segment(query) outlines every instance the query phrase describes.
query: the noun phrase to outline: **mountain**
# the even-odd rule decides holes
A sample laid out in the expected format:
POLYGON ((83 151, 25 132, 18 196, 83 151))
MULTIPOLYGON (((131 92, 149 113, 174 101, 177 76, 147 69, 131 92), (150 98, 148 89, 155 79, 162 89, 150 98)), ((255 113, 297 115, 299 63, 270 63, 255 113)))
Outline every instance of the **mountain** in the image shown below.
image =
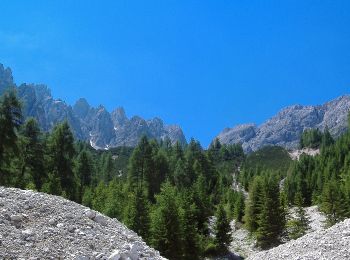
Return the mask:
POLYGON ((0 216, 0 259, 115 259, 148 259, 161 260, 166 258, 161 257, 159 252, 150 247, 136 234, 116 219, 110 218, 81 205, 57 196, 26 190, 0 187, 0 203, 1 207, 0 216))
POLYGON ((350 109, 350 95, 345 95, 321 105, 311 106, 294 105, 284 108, 276 115, 259 126, 255 124, 245 124, 225 129, 216 137, 223 143, 228 144, 241 143, 245 152, 251 152, 268 145, 277 145, 289 149, 295 149, 298 147, 300 136, 305 129, 316 128, 323 130, 328 127, 331 134, 336 138, 347 129, 347 116, 350 109))
POLYGON ((23 104, 23 113, 25 118, 30 117, 35 117, 44 131, 49 131, 58 123, 67 120, 76 138, 87 141, 96 149, 107 149, 111 147, 124 146, 136 146, 141 136, 145 135, 150 138, 160 140, 168 139, 173 143, 178 141, 183 144, 187 142, 181 128, 176 125, 165 125, 163 121, 159 118, 155 118, 146 120, 138 116, 134 116, 129 119, 126 114, 123 108, 117 108, 110 114, 102 104, 98 108, 91 107, 84 98, 79 99, 73 106, 68 105, 62 100, 53 98, 50 90, 46 85, 28 84, 21 84, 18 88, 14 82, 11 69, 6 68, 0 63, 0 95, 9 87, 17 89, 17 93, 23 104))

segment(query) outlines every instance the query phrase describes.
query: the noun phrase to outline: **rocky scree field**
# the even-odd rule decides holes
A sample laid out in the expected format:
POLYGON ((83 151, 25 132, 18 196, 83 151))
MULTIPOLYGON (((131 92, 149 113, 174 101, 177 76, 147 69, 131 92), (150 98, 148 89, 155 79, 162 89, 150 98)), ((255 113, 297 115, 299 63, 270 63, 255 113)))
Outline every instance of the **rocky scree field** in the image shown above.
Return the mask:
POLYGON ((116 260, 129 259, 133 260, 138 259, 165 259, 155 250, 147 246, 137 234, 127 228, 116 219, 112 219, 88 208, 60 197, 26 190, 0 187, 0 259, 111 259, 116 260))

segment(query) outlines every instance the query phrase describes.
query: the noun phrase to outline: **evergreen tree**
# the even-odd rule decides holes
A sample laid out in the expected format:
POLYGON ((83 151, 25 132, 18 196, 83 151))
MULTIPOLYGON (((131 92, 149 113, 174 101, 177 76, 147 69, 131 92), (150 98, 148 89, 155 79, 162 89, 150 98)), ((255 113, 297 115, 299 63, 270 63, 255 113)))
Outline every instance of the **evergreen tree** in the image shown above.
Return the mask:
POLYGON ((156 197, 156 203, 153 211, 151 217, 151 245, 158 249, 162 255, 170 259, 182 259, 183 253, 182 237, 180 215, 179 208, 176 200, 177 196, 175 189, 169 183, 165 183, 162 187, 161 191, 156 197))
POLYGON ((303 207, 303 199, 302 195, 299 191, 296 195, 294 204, 297 206, 296 211, 296 218, 293 219, 289 221, 287 225, 289 230, 289 237, 292 239, 296 239, 306 234, 306 232, 309 228, 309 220, 307 216, 303 207))
POLYGON ((250 232, 255 232, 258 228, 258 219, 261 212, 261 209, 263 201, 263 192, 262 181, 260 176, 258 176, 254 178, 249 190, 249 197, 246 205, 244 221, 245 221, 246 227, 250 232))
POLYGON ((340 186, 336 180, 332 180, 328 182, 327 182, 324 187, 321 198, 321 210, 326 214, 327 220, 327 224, 330 226, 334 225, 334 224, 343 219, 346 215, 346 208, 343 206, 347 204, 345 204, 343 195, 339 187, 340 186))
POLYGON ((115 176, 116 171, 114 162, 112 156, 112 155, 109 151, 105 156, 103 161, 102 172, 102 178, 105 182, 106 184, 114 178, 115 176))
POLYGON ((181 201, 182 217, 181 216, 182 222, 181 221, 182 231, 183 255, 182 259, 195 260, 200 258, 201 254, 200 245, 199 243, 200 239, 197 227, 196 211, 198 210, 195 204, 191 195, 187 193, 185 193, 181 201))
POLYGON ((147 241, 149 237, 149 227, 150 223, 149 216, 149 205, 143 190, 141 188, 137 188, 134 195, 133 193, 129 199, 128 204, 126 209, 125 218, 125 224, 139 235, 147 241))
POLYGON ((261 206, 261 211, 258 217, 258 227, 256 231, 256 236, 258 245, 262 248, 265 249, 279 244, 281 235, 284 229, 284 225, 283 216, 281 210, 280 200, 279 195, 279 187, 277 179, 274 176, 269 179, 265 178, 263 182, 263 202, 261 206))
POLYGON ((224 253, 228 251, 228 246, 229 246, 231 241, 232 241, 230 224, 222 203, 221 202, 218 206, 216 214, 215 235, 215 243, 217 247, 218 251, 222 252, 224 253))
POLYGON ((10 158, 5 156, 5 153, 13 152, 18 154, 17 144, 16 144, 18 136, 18 131, 22 122, 21 105, 14 92, 12 91, 4 94, 0 102, 0 185, 5 184, 7 175, 7 171, 4 166, 9 163, 10 158))
POLYGON ((245 198, 243 193, 241 192, 239 192, 235 201, 234 208, 234 216, 236 221, 241 222, 243 222, 242 221, 244 214, 245 198))
POLYGON ((41 133, 38 124, 35 119, 31 118, 25 122, 23 127, 20 132, 21 134, 21 140, 20 144, 21 148, 21 156, 22 160, 21 169, 20 179, 24 180, 26 178, 24 176, 27 172, 31 177, 36 189, 40 190, 47 176, 45 167, 44 150, 44 146, 41 133))
POLYGON ((67 122, 57 125, 52 132, 49 138, 48 143, 50 159, 50 164, 51 172, 58 175, 57 177, 59 177, 61 182, 61 188, 68 198, 74 200, 76 197, 76 183, 75 176, 73 170, 73 159, 76 153, 74 146, 74 140, 73 135, 67 122))
POLYGON ((92 183, 93 171, 94 173, 93 164, 93 160, 91 154, 86 150, 82 150, 82 151, 79 155, 77 161, 77 168, 76 172, 78 177, 80 181, 79 200, 81 200, 83 196, 85 187, 90 187, 92 183))
POLYGON ((146 136, 145 136, 140 139, 138 146, 134 150, 131 157, 129 162, 128 175, 128 183, 131 191, 137 188, 142 190, 145 189, 147 190, 147 197, 153 199, 153 192, 151 192, 150 183, 152 176, 154 168, 154 162, 152 158, 153 153, 152 148, 146 136))

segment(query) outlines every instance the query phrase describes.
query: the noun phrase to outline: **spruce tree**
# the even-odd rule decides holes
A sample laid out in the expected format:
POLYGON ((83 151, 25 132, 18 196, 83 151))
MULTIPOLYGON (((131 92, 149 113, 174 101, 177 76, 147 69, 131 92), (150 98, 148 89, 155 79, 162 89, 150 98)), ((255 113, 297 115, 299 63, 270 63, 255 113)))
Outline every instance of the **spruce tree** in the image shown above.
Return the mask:
POLYGON ((261 209, 263 201, 263 190, 261 177, 258 176, 254 178, 252 183, 251 183, 249 191, 249 195, 245 210, 245 214, 244 219, 246 227, 251 233, 256 231, 258 228, 258 222, 259 214, 261 213, 261 209))
POLYGON ((241 192, 239 192, 236 198, 234 206, 234 217, 236 221, 241 222, 242 222, 243 216, 244 216, 245 198, 243 193, 241 192))
POLYGON ((80 202, 82 198, 86 187, 90 187, 92 184, 92 180, 94 171, 93 164, 93 160, 91 154, 91 153, 86 150, 82 150, 82 151, 79 155, 77 161, 77 167, 76 172, 78 177, 80 181, 79 198, 80 202))
POLYGON ((309 228, 309 220, 307 216, 303 207, 303 199, 302 195, 299 191, 295 196, 295 200, 294 204, 295 204, 297 208, 295 213, 297 217, 289 221, 287 225, 289 230, 289 237, 292 239, 296 239, 306 234, 306 232, 309 228))
POLYGON ((345 204, 344 197, 340 188, 339 189, 340 186, 336 180, 331 180, 325 184, 323 190, 321 198, 321 209, 326 215, 328 227, 333 225, 344 218, 346 215, 346 207, 343 206, 347 204, 345 204))
POLYGON ((143 190, 141 188, 137 188, 134 193, 130 194, 125 214, 125 224, 143 238, 143 239, 148 240, 149 236, 150 219, 149 210, 149 205, 143 190))
POLYGON ((25 173, 28 173, 31 177, 37 190, 40 190, 44 182, 47 177, 45 166, 44 151, 44 145, 42 135, 39 126, 37 122, 34 118, 29 118, 25 123, 20 132, 21 134, 21 143, 20 141, 22 162, 20 178, 24 179, 25 173))
POLYGON ((182 231, 183 255, 183 259, 192 260, 200 259, 201 254, 200 247, 200 239, 199 234, 197 228, 197 221, 196 216, 197 208, 194 202, 192 197, 189 193, 185 193, 181 201, 181 208, 182 212, 181 216, 182 222, 181 221, 182 231))
POLYGON ((61 187, 63 191, 69 199, 74 200, 76 197, 76 181, 75 176, 73 170, 73 159, 76 154, 74 146, 74 140, 73 135, 66 120, 65 122, 56 126, 53 130, 49 138, 48 143, 50 159, 50 163, 51 173, 57 174, 61 182, 61 187))
POLYGON ((218 206, 216 213, 215 234, 215 240, 214 240, 217 247, 217 250, 223 253, 227 252, 231 241, 232 241, 230 223, 225 210, 222 203, 221 202, 218 206))
POLYGON ((162 255, 170 259, 182 259, 183 253, 182 237, 180 215, 177 199, 176 189, 168 183, 165 183, 162 187, 161 191, 156 197, 156 203, 153 211, 151 217, 151 245, 160 251, 162 255))
POLYGON ((281 209, 279 194, 279 185, 277 180, 274 176, 269 179, 265 178, 263 182, 263 201, 261 207, 261 211, 258 217, 258 227, 256 233, 257 242, 260 247, 264 249, 277 245, 280 241, 280 237, 284 229, 284 225, 283 216, 281 209))
POLYGON ((5 164, 8 164, 10 158, 5 156, 5 154, 10 152, 14 153, 18 153, 17 144, 18 135, 18 131, 22 122, 21 104, 17 98, 15 93, 13 91, 5 93, 0 101, 0 185, 8 181, 6 172, 9 172, 4 168, 5 164))

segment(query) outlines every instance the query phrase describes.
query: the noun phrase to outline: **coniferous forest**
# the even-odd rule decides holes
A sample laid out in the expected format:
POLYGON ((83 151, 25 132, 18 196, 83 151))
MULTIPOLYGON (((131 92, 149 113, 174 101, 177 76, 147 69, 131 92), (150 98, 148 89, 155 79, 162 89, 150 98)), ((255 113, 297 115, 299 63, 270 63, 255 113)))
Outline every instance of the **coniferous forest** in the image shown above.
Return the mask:
POLYGON ((350 216, 350 131, 334 140, 327 129, 323 132, 316 129, 305 131, 301 138, 300 146, 320 149, 320 154, 315 156, 302 155, 299 160, 292 161, 285 150, 279 147, 266 147, 255 153, 245 155, 240 144, 223 145, 216 139, 207 150, 202 148, 199 142, 193 139, 186 145, 173 144, 168 140, 156 141, 143 137, 135 148, 119 147, 108 150, 94 150, 89 144, 76 140, 67 122, 56 125, 50 133, 43 133, 34 118, 24 119, 21 112, 21 103, 14 92, 7 92, 1 97, 0 106, 0 185, 35 190, 61 196, 85 205, 121 221, 141 236, 149 244, 160 251, 162 255, 170 259, 200 259, 206 256, 222 255, 227 253, 231 238, 230 220, 243 223, 245 227, 257 241, 258 246, 264 249, 270 248, 290 239, 294 239, 304 235, 308 228, 308 220, 305 214, 304 207, 317 204, 327 217, 327 224, 330 226, 350 216), (213 216, 217 217, 213 225, 209 225, 209 219, 213 216), (233 189, 233 183, 238 183, 242 189, 233 189), (289 214, 292 207, 296 211, 294 215, 289 214))

